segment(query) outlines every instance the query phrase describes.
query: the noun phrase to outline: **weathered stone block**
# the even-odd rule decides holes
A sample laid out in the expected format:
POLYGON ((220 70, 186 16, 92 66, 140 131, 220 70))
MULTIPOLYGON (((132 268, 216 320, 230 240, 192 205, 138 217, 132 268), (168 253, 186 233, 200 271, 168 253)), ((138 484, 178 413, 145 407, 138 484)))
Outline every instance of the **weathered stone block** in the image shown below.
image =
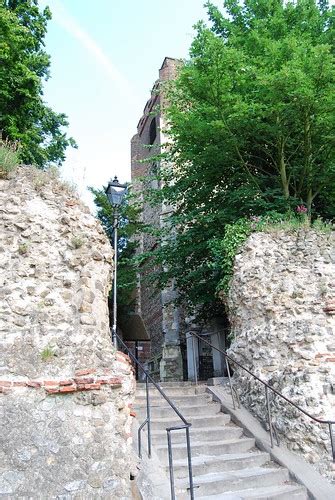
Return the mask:
MULTIPOLYGON (((235 359, 317 418, 334 420, 335 398, 330 384, 324 382, 335 378, 334 334, 335 330, 334 299, 335 262, 327 257, 335 251, 335 233, 326 234, 306 229, 293 234, 287 234, 282 231, 275 233, 255 233, 248 240, 236 258, 229 296, 230 316, 233 340, 229 353, 235 359)), ((330 441, 326 425, 322 426, 305 417, 282 399, 276 396, 271 404, 273 420, 281 433, 281 439, 313 462, 319 461, 321 470, 329 475, 330 451, 330 441)), ((265 411, 264 388, 235 365, 234 379, 242 400, 260 419, 264 419, 265 411)))
POLYGON ((107 298, 111 283, 113 253, 108 240, 100 226, 79 200, 53 176, 30 168, 19 168, 11 178, 0 182, 0 211, 6 206, 6 218, 0 218, 1 247, 0 288, 0 404, 1 438, 0 496, 11 498, 131 498, 129 475, 133 465, 133 456, 127 436, 131 419, 130 415, 118 409, 121 403, 127 406, 132 402, 134 388, 133 371, 126 358, 118 360, 110 339, 107 298), (74 235, 81 235, 85 226, 85 238, 79 239, 73 244, 74 235))

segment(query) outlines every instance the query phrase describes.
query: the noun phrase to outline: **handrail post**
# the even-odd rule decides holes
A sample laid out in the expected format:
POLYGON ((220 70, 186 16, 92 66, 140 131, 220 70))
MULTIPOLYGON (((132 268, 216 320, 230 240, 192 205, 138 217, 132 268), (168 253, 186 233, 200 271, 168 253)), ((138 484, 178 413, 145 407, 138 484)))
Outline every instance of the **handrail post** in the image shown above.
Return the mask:
POLYGON ((148 450, 148 457, 151 458, 151 424, 150 405, 150 397, 148 380, 148 376, 146 374, 146 394, 147 424, 147 430, 148 450))
POLYGON ((141 430, 142 430, 140 426, 138 429, 138 455, 140 459, 142 459, 141 442, 141 430))
POLYGON ((329 426, 330 442, 331 442, 332 458, 333 462, 335 462, 335 446, 333 434, 332 429, 332 424, 330 421, 328 425, 329 426))
POLYGON ((147 417, 143 423, 139 426, 138 433, 139 457, 142 458, 141 443, 141 431, 147 424, 148 428, 148 455, 151 459, 151 416, 149 382, 150 381, 160 394, 168 403, 177 415, 182 420, 183 425, 166 429, 167 430, 169 457, 170 478, 171 490, 171 496, 172 500, 176 499, 174 488, 174 481, 173 462, 171 436, 170 433, 173 430, 179 430, 187 428, 186 437, 187 451, 188 461, 189 479, 191 499, 192 500, 194 499, 194 491, 192 470, 191 455, 190 440, 189 429, 192 425, 183 416, 174 404, 143 366, 133 354, 120 337, 116 333, 116 336, 121 346, 125 349, 129 356, 140 368, 145 375, 146 391, 146 403, 147 417))
POLYGON ((212 344, 194 332, 191 332, 192 335, 212 348, 213 348, 222 353, 225 358, 233 405, 234 409, 236 409, 235 402, 235 397, 239 408, 240 406, 238 393, 232 385, 229 365, 228 360, 235 365, 236 365, 260 383, 264 385, 265 389, 266 405, 268 415, 270 436, 271 440, 271 447, 273 447, 274 435, 275 434, 277 443, 279 447, 279 439, 276 427, 272 422, 270 404, 268 392, 268 388, 273 393, 294 407, 300 412, 319 424, 328 425, 331 444, 333 462, 335 463, 335 439, 333 435, 332 428, 335 424, 335 420, 323 420, 312 415, 277 390, 252 372, 221 349, 212 345, 212 344))
POLYGON ((168 450, 169 469, 170 479, 171 499, 172 500, 176 500, 175 493, 174 479, 173 462, 172 448, 171 437, 171 430, 167 429, 168 450))
POLYGON ((190 496, 191 500, 194 500, 194 486, 193 482, 192 465, 191 453, 190 438, 189 426, 187 427, 186 428, 186 436, 187 450, 188 466, 189 478, 190 496))
POLYGON ((149 419, 145 419, 145 421, 139 426, 138 431, 138 450, 139 458, 142 458, 141 443, 141 432, 144 427, 147 424, 148 420, 149 419))
POLYGON ((266 404, 268 416, 269 429, 270 435, 271 448, 273 448, 274 447, 273 432, 271 415, 269 398, 268 391, 268 387, 266 386, 265 385, 266 404))
MULTIPOLYGON (((195 338, 192 334, 192 343, 193 359, 194 373, 195 381, 195 385, 198 385, 198 370, 196 358, 195 349, 195 338)), ((198 349, 198 357, 199 355, 199 347, 198 349)))
POLYGON ((226 356, 225 359, 228 376, 229 382, 231 394, 233 406, 234 411, 236 408, 234 396, 232 384, 231 377, 230 369, 229 364, 226 356))

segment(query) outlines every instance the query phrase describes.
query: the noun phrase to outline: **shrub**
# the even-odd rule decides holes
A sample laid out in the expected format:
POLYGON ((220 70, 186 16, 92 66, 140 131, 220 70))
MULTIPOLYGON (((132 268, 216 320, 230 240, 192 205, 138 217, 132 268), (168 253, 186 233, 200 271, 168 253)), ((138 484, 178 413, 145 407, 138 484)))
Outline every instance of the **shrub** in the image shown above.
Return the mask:
POLYGON ((11 142, 7 140, 0 139, 0 178, 7 178, 10 172, 14 170, 19 164, 19 142, 11 142))

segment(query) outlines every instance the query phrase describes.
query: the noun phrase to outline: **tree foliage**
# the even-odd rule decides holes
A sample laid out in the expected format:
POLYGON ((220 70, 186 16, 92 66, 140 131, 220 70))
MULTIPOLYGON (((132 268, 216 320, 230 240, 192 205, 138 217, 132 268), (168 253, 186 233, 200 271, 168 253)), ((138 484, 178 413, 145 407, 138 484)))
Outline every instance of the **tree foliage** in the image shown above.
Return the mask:
POLYGON ((65 151, 68 146, 75 146, 74 140, 66 135, 64 129, 68 124, 66 116, 62 113, 56 113, 43 102, 43 81, 49 77, 50 59, 44 48, 44 40, 47 29, 47 23, 51 16, 49 8, 39 11, 37 0, 0 0, 0 130, 4 139, 14 141, 18 140, 21 144, 20 153, 23 163, 34 164, 42 168, 51 163, 60 165, 65 158, 65 151))
POLYGON ((191 307, 201 304, 216 305, 215 293, 221 270, 214 266, 209 242, 225 235, 226 229, 242 218, 274 212, 283 214, 303 204, 310 217, 334 218, 335 214, 335 76, 334 53, 335 11, 326 1, 298 0, 294 2, 277 0, 225 0, 223 13, 208 1, 207 5, 210 27, 200 22, 190 52, 190 57, 181 70, 178 78, 167 90, 170 104, 165 111, 170 142, 161 158, 160 178, 165 186, 153 196, 176 208, 165 226, 165 244, 157 250, 156 257, 164 269, 157 277, 160 286, 164 286, 174 278, 181 298, 191 307), (166 243, 169 234, 174 236, 166 243))

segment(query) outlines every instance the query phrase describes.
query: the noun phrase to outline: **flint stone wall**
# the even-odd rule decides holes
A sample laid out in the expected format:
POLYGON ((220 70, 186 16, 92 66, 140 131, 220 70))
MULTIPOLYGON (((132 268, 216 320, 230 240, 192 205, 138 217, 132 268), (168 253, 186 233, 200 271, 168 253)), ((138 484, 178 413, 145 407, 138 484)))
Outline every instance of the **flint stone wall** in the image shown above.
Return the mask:
MULTIPOLYGON (((253 234, 236 257, 229 297, 229 310, 232 333, 232 343, 229 353, 237 360, 313 416, 322 419, 335 419, 335 269, 335 232, 326 234, 309 230, 302 230, 291 234, 280 232, 270 234, 262 233, 253 234)), ((326 475, 330 473, 330 442, 327 426, 316 424, 276 396, 271 405, 273 419, 282 441, 286 442, 289 448, 302 454, 308 461, 316 464, 326 475)), ((235 366, 234 380, 243 403, 266 424, 266 416, 264 388, 235 366)))
POLYGON ((9 498, 131 498, 129 476, 133 462, 130 440, 130 407, 134 390, 134 380, 131 366, 125 355, 115 352, 110 340, 107 301, 107 297, 111 284, 112 250, 101 226, 74 194, 52 174, 22 167, 6 180, 0 180, 0 360, 0 495, 9 498))

